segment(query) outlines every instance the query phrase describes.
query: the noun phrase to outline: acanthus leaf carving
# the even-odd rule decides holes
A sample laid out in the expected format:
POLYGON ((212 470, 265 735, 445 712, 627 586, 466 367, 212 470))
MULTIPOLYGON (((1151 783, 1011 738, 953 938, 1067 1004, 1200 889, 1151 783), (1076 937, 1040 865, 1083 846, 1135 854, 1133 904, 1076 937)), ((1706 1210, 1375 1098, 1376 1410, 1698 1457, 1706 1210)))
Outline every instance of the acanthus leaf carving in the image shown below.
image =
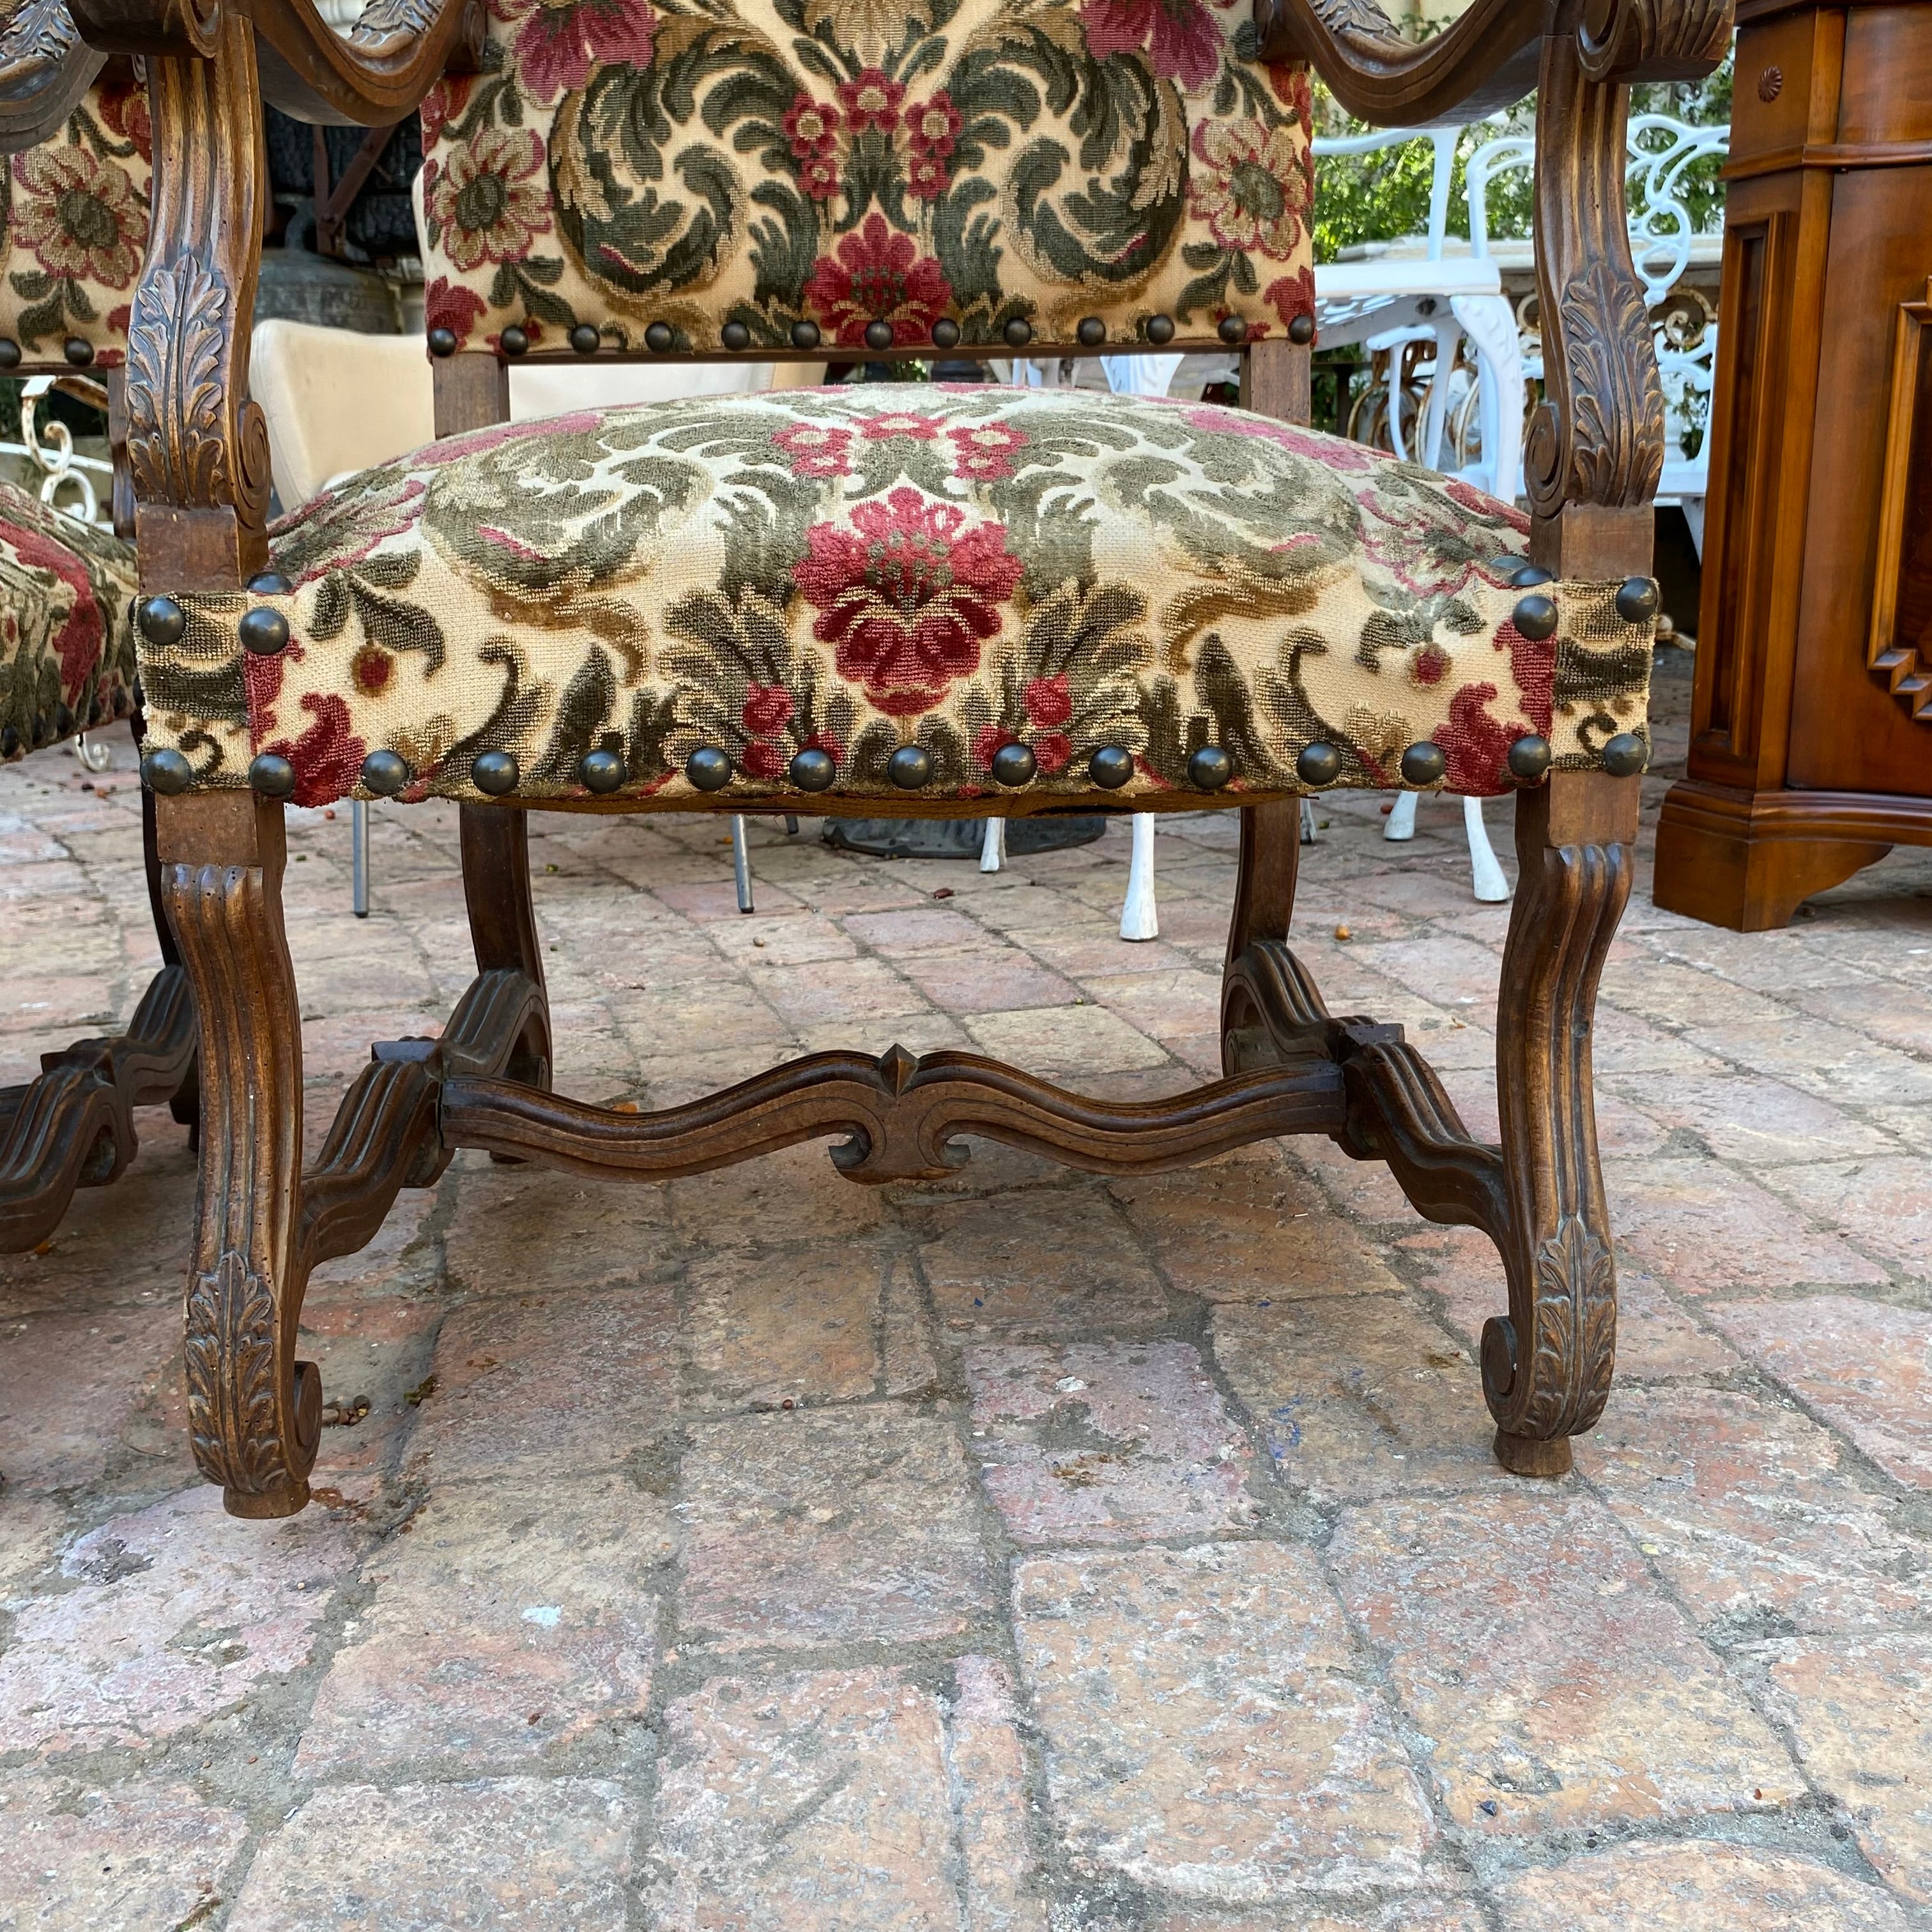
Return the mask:
POLYGON ((191 256, 146 272, 137 292, 130 325, 128 353, 128 458, 138 500, 184 507, 212 507, 230 500, 222 368, 229 326, 230 291, 191 256))
POLYGON ((278 1408, 275 1368, 278 1313, 275 1296, 268 1281, 232 1249, 222 1255, 215 1270, 194 1277, 186 1299, 185 1377, 191 1445, 198 1466, 209 1480, 243 1493, 258 1493, 282 1486, 287 1478, 278 1408))

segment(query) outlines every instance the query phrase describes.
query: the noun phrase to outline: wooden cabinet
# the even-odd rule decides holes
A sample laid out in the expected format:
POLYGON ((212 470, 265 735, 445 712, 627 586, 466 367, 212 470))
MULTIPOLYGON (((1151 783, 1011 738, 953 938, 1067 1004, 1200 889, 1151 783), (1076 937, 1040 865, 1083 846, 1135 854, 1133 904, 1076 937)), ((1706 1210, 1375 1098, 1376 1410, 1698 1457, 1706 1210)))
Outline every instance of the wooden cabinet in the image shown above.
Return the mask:
POLYGON ((1654 896, 1664 907, 1743 931, 1784 926, 1799 902, 1905 842, 1932 844, 1932 6, 1920 4, 1792 4, 1787 0, 1741 0, 1699 649, 1688 776, 1666 795, 1659 830, 1654 896))

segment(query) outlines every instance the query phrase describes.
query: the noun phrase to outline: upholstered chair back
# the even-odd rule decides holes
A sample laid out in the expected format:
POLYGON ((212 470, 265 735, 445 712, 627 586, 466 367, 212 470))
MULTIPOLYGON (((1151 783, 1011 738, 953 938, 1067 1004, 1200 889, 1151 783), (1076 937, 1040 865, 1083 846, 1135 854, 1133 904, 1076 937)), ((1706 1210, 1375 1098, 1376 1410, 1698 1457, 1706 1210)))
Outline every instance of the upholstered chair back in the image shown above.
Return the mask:
POLYGON ((442 349, 718 354, 850 348, 922 354, 1241 343, 1282 334, 1312 306, 1308 77, 1303 67, 1260 63, 1246 0, 492 0, 483 71, 441 81, 423 106, 429 323, 442 349))
POLYGON ((72 366, 116 367, 124 361, 130 307, 148 236, 152 150, 146 91, 136 84, 94 86, 74 111, 60 135, 0 160, 0 372, 72 366))

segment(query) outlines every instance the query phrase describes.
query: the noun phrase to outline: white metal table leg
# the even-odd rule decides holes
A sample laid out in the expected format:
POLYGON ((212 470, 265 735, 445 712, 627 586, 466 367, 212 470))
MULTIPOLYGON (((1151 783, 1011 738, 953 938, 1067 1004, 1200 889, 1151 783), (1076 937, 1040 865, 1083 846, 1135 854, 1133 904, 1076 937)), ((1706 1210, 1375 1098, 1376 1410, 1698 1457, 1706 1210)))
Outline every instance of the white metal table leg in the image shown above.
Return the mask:
POLYGON ((1299 822, 1299 843, 1304 846, 1311 846, 1316 843, 1317 826, 1312 800, 1304 795, 1300 800, 1299 822))
POLYGON ((352 878, 352 903, 354 916, 366 919, 370 912, 370 860, 368 809, 366 800, 351 800, 352 878))
POLYGON ((1156 826, 1154 814, 1136 812, 1132 818, 1132 848, 1130 875, 1119 931, 1123 940, 1148 941, 1157 937, 1159 930, 1154 886, 1154 839, 1156 826))
POLYGON ((986 821, 979 868, 982 873, 997 873, 1001 869, 1006 859, 1006 820, 1003 818, 990 818, 986 821))
POLYGON ((1484 819, 1481 800, 1466 796, 1462 801, 1465 826, 1469 847, 1474 896, 1479 902, 1493 903, 1508 901, 1512 892, 1490 843, 1484 819))
POLYGON ((752 848, 745 838, 745 814, 735 811, 731 815, 731 875, 738 886, 738 910, 742 913, 757 910, 752 903, 752 848))
POLYGON ((1412 791, 1399 793, 1384 825, 1384 838, 1390 842, 1403 842, 1414 838, 1419 794, 1412 791))

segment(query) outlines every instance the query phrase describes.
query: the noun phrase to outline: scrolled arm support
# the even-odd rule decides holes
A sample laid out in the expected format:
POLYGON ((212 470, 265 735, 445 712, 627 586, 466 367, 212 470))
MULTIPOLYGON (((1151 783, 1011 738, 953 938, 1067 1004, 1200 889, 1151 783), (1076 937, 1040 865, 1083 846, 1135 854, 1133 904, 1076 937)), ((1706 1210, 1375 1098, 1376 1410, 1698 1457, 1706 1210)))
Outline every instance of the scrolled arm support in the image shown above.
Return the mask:
POLYGON ((62 0, 25 0, 0 22, 0 152, 17 152, 38 145, 59 130, 105 65, 106 56, 81 42, 71 15, 62 0))
POLYGON ((1586 0, 1575 32, 1580 64, 1585 76, 1594 82, 1653 82, 1695 80, 1708 74, 1721 62, 1729 46, 1733 22, 1732 0, 1586 0))

